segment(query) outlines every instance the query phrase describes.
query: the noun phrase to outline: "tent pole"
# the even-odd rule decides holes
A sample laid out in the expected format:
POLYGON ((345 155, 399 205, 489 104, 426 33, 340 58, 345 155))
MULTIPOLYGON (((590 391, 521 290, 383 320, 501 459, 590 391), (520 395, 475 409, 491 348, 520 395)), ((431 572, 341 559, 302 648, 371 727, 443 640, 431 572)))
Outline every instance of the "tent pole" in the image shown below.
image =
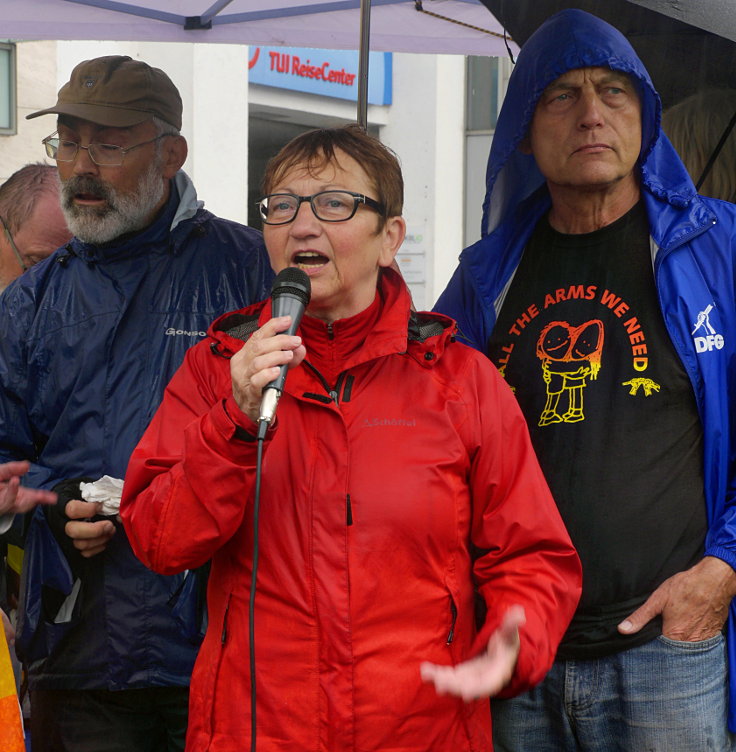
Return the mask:
POLYGON ((371 0, 361 0, 360 7, 361 16, 360 27, 360 41, 358 83, 357 116, 358 124, 367 130, 367 110, 369 63, 370 41, 370 18, 371 0))

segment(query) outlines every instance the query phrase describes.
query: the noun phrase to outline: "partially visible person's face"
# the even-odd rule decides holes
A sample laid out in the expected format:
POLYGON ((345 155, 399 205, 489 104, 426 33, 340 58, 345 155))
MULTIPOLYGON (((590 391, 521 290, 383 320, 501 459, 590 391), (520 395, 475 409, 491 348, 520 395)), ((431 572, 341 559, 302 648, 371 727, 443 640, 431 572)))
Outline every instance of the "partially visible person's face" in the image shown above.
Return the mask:
MULTIPOLYGON (((62 208, 70 230, 83 241, 95 244, 102 244, 144 228, 150 224, 168 197, 168 183, 157 146, 161 140, 141 146, 126 154, 121 166, 101 166, 94 163, 85 149, 79 149, 74 162, 57 162, 62 186, 62 208)), ((84 146, 94 143, 112 144, 128 148, 157 136, 155 125, 150 121, 128 128, 105 127, 74 118, 60 120, 58 128, 59 138, 76 142, 84 146)))
POLYGON ((635 181, 634 168, 641 150, 641 107, 638 94, 632 81, 626 74, 605 68, 594 67, 569 70, 546 88, 537 105, 529 133, 528 146, 550 187, 559 186, 586 191, 604 189, 622 181, 635 181))
MULTIPOLYGON (((375 296, 380 267, 390 266, 404 236, 405 224, 401 217, 388 218, 383 228, 378 231, 379 217, 375 211, 362 205, 351 219, 334 223, 322 221, 315 216, 308 202, 303 202, 291 223, 283 225, 264 225, 264 236, 272 267, 276 273, 287 267, 299 267, 309 275, 312 291, 308 314, 329 322, 354 315, 370 306, 375 296)), ((288 172, 270 189, 270 193, 288 193, 304 196, 328 190, 345 190, 363 194, 378 201, 374 186, 360 165, 344 151, 336 150, 337 163, 332 162, 310 174, 304 166, 298 166, 288 172)))
MULTIPOLYGON (((65 219, 60 207, 58 191, 54 188, 43 193, 38 199, 30 216, 25 222, 12 236, 16 247, 26 268, 29 268, 45 258, 71 238, 71 233, 66 225, 65 219)), ((0 291, 21 274, 23 270, 4 231, 0 231, 0 291)))

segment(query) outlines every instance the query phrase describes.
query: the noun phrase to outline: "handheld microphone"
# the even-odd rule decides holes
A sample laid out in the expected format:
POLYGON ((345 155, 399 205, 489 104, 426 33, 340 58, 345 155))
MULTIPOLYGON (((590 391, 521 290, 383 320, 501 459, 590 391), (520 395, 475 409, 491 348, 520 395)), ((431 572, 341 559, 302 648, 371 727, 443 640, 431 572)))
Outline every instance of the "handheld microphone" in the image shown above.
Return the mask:
MULTIPOLYGON (((272 312, 272 317, 291 316, 291 325, 283 333, 294 335, 299 325, 310 299, 311 293, 311 284, 308 275, 301 269, 294 267, 286 267, 276 277, 271 288, 272 312)), ((259 416, 259 426, 266 426, 271 423, 275 414, 276 408, 284 386, 288 366, 285 364, 280 367, 279 375, 272 381, 264 387, 259 416)))

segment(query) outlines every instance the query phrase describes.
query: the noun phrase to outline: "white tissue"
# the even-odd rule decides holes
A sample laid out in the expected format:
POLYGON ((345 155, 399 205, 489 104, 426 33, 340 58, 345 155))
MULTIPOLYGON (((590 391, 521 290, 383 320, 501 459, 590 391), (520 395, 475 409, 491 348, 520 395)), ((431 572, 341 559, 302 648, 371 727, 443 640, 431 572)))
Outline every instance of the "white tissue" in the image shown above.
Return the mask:
POLYGON ((88 502, 97 502, 102 503, 101 515, 110 516, 118 514, 123 486, 123 480, 115 478, 105 475, 96 481, 89 483, 80 483, 80 488, 82 499, 88 502))

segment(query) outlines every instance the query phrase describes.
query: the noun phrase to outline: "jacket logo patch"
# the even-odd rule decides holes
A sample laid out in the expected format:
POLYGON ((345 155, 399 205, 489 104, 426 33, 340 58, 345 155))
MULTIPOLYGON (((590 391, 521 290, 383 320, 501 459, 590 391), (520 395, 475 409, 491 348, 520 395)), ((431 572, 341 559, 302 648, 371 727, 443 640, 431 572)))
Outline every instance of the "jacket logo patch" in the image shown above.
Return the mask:
POLYGON ((396 427, 400 426, 405 427, 416 427, 416 420, 412 419, 408 420, 399 418, 373 418, 369 419, 367 417, 364 421, 364 427, 368 428, 375 427, 382 427, 389 426, 396 427))
POLYGON ((706 308, 699 313, 693 329, 691 333, 696 349, 698 353, 708 352, 722 349, 725 343, 723 335, 717 332, 710 320, 710 313, 714 308, 714 304, 709 304, 706 308))
POLYGON ((193 331, 178 329, 172 327, 166 328, 165 334, 169 336, 188 336, 192 337, 194 336, 205 337, 207 332, 203 331, 193 331))

